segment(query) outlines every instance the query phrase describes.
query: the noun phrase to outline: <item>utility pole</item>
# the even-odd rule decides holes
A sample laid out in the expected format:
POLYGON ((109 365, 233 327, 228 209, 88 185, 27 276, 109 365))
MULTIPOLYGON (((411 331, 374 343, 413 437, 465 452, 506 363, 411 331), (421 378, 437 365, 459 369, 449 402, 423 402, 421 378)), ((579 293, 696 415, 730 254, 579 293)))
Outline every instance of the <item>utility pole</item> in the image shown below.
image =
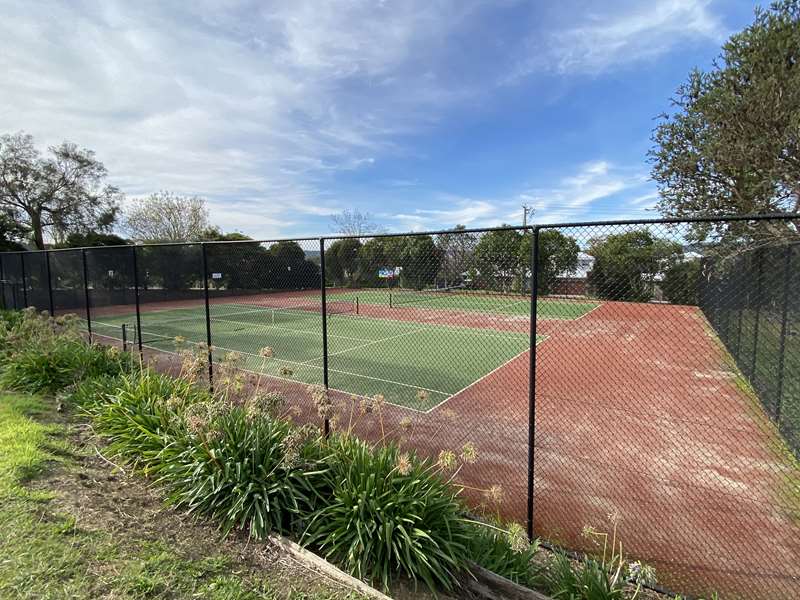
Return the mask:
POLYGON ((529 214, 532 217, 535 211, 534 207, 524 204, 522 205, 523 211, 523 227, 527 227, 528 218, 529 214))

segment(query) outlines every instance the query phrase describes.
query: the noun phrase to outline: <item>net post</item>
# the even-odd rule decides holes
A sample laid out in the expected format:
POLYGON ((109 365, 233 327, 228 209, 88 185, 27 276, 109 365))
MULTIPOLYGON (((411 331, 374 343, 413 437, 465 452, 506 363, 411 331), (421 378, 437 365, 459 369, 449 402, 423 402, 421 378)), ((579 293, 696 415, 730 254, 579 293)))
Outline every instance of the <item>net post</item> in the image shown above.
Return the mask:
MULTIPOLYGON (((320 276, 321 298, 322 330, 323 356, 323 377, 324 387, 327 393, 329 386, 328 357, 327 311, 325 270, 325 239, 321 237, 319 241, 320 247, 320 276)), ((327 438, 330 433, 330 423, 327 417, 324 420, 324 434, 327 438)))
POLYGON ((90 343, 92 343, 92 330, 91 317, 90 300, 87 262, 86 249, 81 249, 84 291, 85 311, 86 315, 87 329, 90 343))
POLYGON ((123 352, 127 352, 127 323, 123 323, 121 326, 121 338, 122 348, 123 352))
POLYGON ((785 252, 783 278, 784 283, 779 354, 775 416, 776 423, 780 424, 781 418, 785 363, 786 340, 788 325, 788 310, 791 273, 792 244, 787 242, 785 252))
POLYGON ((536 365, 537 315, 538 293, 538 260, 539 226, 534 226, 532 233, 530 265, 531 277, 530 339, 529 362, 529 404, 528 427, 528 463, 527 486, 527 533, 530 540, 534 538, 534 468, 535 452, 534 448, 535 438, 536 365))
POLYGON ((356 296, 355 301, 355 312, 358 316, 359 312, 359 298, 360 297, 356 296))
POLYGON ((51 269, 50 252, 45 250, 45 258, 47 281, 48 293, 49 311, 52 318, 54 315, 54 302, 51 269))
POLYGON ((24 254, 20 253, 21 270, 22 284, 23 300, 24 306, 26 309, 29 305, 28 302, 27 283, 25 265, 24 254))
POLYGON ((213 374, 213 356, 210 311, 208 275, 208 267, 206 243, 201 242, 203 277, 205 314, 206 336, 207 349, 208 353, 208 367, 209 389, 212 395, 214 391, 213 374))
POLYGON ((389 308, 392 308, 392 293, 390 292, 388 293, 389 301, 389 308))
POLYGON ((139 275, 137 255, 137 246, 133 245, 131 248, 132 252, 132 261, 134 285, 134 291, 136 315, 136 337, 140 359, 143 360, 143 344, 141 326, 140 295, 139 275))

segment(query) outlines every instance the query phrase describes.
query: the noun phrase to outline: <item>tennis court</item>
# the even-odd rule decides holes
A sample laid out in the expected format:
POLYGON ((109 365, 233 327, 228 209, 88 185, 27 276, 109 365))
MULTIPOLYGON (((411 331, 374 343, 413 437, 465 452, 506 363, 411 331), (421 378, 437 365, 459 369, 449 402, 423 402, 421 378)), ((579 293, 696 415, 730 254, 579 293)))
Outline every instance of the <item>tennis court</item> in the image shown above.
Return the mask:
MULTIPOLYGON (((328 302, 327 328, 329 385, 333 389, 357 396, 383 395, 387 402, 420 411, 428 411, 496 370, 530 348, 530 337, 526 327, 513 331, 491 328, 493 316, 529 315, 530 303, 527 299, 456 294, 440 295, 422 292, 393 292, 392 302, 399 298, 398 304, 419 306, 423 311, 436 308, 438 317, 434 323, 422 315, 418 321, 392 317, 387 293, 379 290, 362 290, 357 295, 346 292, 332 293, 328 302), (479 327, 463 326, 456 318, 448 319, 448 311, 483 311, 489 326, 479 327), (374 310, 359 315, 358 307, 368 308, 385 307, 378 318, 374 310)), ((322 316, 320 303, 311 295, 287 299, 278 295, 213 303, 210 312, 214 361, 222 361, 229 352, 240 353, 243 368, 270 376, 310 384, 323 382, 322 316)), ((176 352, 176 338, 184 338, 186 345, 206 342, 205 307, 200 305, 169 308, 143 307, 141 318, 142 343, 154 350, 176 352)), ((137 340, 135 314, 105 315, 93 322, 94 332, 118 339, 124 323, 131 341, 137 340)), ((540 301, 538 309, 550 319, 575 319, 596 307, 596 303, 540 301)))

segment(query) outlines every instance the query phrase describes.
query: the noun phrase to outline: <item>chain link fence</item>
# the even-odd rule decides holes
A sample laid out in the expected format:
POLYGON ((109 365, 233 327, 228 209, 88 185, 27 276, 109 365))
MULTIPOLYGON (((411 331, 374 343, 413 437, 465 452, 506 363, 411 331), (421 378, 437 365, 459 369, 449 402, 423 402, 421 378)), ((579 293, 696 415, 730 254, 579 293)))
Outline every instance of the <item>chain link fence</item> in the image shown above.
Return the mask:
POLYGON ((289 417, 332 430, 347 428, 370 440, 393 438, 435 460, 457 462, 466 500, 475 511, 527 524, 530 533, 568 550, 595 552, 598 532, 617 530, 629 557, 654 565, 663 588, 696 595, 719 591, 722 597, 794 598, 800 586, 800 339, 798 335, 800 250, 796 222, 786 218, 619 222, 285 240, 127 246, 0 255, 1 299, 8 309, 32 305, 55 314, 78 313, 93 339, 135 349, 164 370, 193 373, 218 390, 281 395, 289 417), (319 406, 319 390, 326 390, 333 405, 319 406))

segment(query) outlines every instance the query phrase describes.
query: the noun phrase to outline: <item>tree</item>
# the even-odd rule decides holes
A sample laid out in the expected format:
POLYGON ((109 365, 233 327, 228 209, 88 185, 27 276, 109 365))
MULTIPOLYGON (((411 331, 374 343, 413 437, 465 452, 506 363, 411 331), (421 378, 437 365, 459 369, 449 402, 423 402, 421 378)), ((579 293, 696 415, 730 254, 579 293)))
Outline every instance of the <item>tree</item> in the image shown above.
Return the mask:
MULTIPOLYGON (((669 217, 706 216, 759 213, 800 212, 800 0, 781 0, 766 10, 756 9, 754 22, 743 31, 735 34, 724 44, 721 55, 709 72, 694 70, 672 100, 675 110, 663 116, 653 135, 654 146, 649 153, 653 178, 658 184, 661 196, 658 206, 662 214, 669 217)), ((695 227, 696 238, 704 239, 716 226, 695 227)), ((733 228, 740 233, 747 225, 743 224, 733 228)), ((778 234, 787 234, 785 225, 778 234)))
MULTIPOLYGON (((560 274, 574 272, 577 267, 580 249, 576 240, 554 229, 545 229, 539 231, 539 241, 537 259, 538 290, 541 295, 546 295, 552 293, 555 282, 560 274)), ((520 246, 520 262, 526 266, 530 264, 532 238, 531 234, 523 234, 520 246)))
POLYGON ((432 286, 435 282, 441 264, 442 254, 430 235, 419 235, 417 236, 406 236, 402 238, 403 244, 400 252, 401 280, 402 286, 417 289, 432 286))
POLYGON ((518 231, 513 229, 488 231, 481 237, 474 250, 475 281, 473 285, 485 289, 499 290, 504 292, 521 290, 520 272, 523 264, 521 249, 522 234, 518 231))
POLYGON ((114 234, 91 232, 85 233, 75 233, 69 234, 65 240, 54 247, 61 249, 68 248, 96 247, 101 246, 114 246, 125 245, 129 243, 127 239, 114 234))
POLYGON ((0 136, 0 208, 11 213, 13 218, 30 230, 37 249, 44 249, 46 233, 59 243, 72 232, 109 231, 115 220, 121 195, 117 188, 104 184, 107 172, 103 164, 95 158, 94 152, 68 142, 48 148, 50 156, 44 158, 35 147, 32 135, 21 133, 0 136))
POLYGON ((132 200, 130 205, 124 209, 122 228, 136 241, 178 242, 199 240, 211 230, 208 220, 209 215, 205 200, 197 196, 184 196, 167 191, 161 191, 142 198, 132 200))
POLYGON ((473 263, 475 248, 480 240, 476 233, 465 233, 465 225, 458 225, 449 233, 441 234, 436 237, 436 243, 442 256, 441 274, 444 279, 445 286, 460 284, 473 263))
POLYGON ((354 209, 345 209, 341 213, 330 216, 333 223, 332 228, 335 233, 339 233, 343 235, 366 236, 373 234, 382 232, 384 229, 375 223, 371 214, 354 209))
POLYGON ((680 244, 655 237, 649 230, 640 229, 591 240, 588 253, 596 259, 589 277, 589 283, 601 299, 644 302, 651 300, 656 275, 662 272, 683 253, 680 244))
POLYGON ((354 285, 357 279, 359 250, 362 246, 361 242, 357 239, 351 238, 346 238, 333 242, 325 252, 326 264, 326 277, 333 281, 335 285, 354 285))
POLYGON ((23 226, 14 219, 13 214, 9 211, 0 210, 0 252, 25 250, 25 246, 21 243, 25 238, 28 232, 23 226))
POLYGON ((699 304, 699 289, 701 274, 701 262, 700 258, 675 260, 665 271, 661 287, 667 300, 674 304, 688 305, 695 306, 699 304))

